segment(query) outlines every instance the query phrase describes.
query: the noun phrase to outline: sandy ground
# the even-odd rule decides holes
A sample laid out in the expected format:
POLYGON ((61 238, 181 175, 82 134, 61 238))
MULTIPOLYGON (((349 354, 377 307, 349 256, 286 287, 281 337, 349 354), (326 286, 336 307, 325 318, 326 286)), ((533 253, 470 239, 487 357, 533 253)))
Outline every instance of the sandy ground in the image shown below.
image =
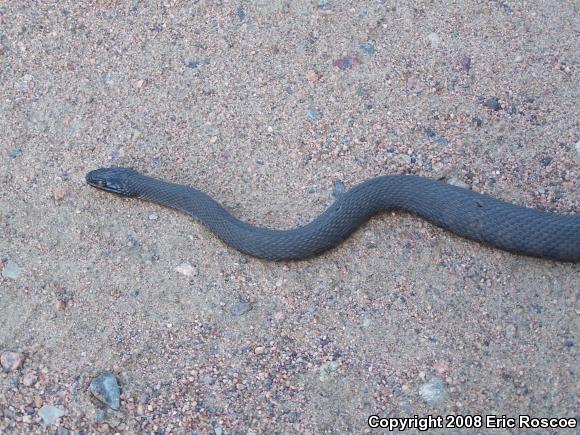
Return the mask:
POLYGON ((348 187, 377 174, 410 173, 449 180, 512 202, 558 212, 579 212, 579 27, 577 2, 458 1, 452 6, 436 2, 332 1, 214 1, 102 2, 0 2, 0 11, 0 299, 0 352, 24 359, 0 373, 0 432, 119 433, 360 433, 367 430, 367 416, 395 417, 457 414, 553 417, 578 417, 579 266, 516 256, 466 241, 412 216, 390 212, 372 220, 340 247, 314 260, 292 263, 272 263, 246 257, 222 244, 208 230, 178 212, 96 191, 83 183, 86 171, 103 166, 132 166, 144 173, 204 189, 246 221, 284 229, 309 221, 332 202, 332 181, 343 180, 348 187), (122 388, 120 411, 114 411, 90 395, 89 383, 102 372, 112 372, 122 388), (48 425, 39 410, 50 404, 65 414, 48 425), (185 262, 187 275, 175 270, 185 262))

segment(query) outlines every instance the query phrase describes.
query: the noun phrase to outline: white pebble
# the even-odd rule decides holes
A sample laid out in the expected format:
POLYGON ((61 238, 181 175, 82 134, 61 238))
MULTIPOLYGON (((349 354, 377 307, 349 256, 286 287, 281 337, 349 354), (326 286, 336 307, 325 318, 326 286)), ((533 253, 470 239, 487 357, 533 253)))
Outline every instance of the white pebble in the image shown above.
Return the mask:
POLYGON ((441 41, 441 40, 440 36, 436 33, 433 32, 428 35, 428 38, 431 43, 435 45, 438 45, 441 41))
POLYGON ((14 262, 10 260, 9 259, 2 270, 2 273, 1 273, 4 278, 7 278, 15 280, 19 277, 20 273, 20 267, 14 262))
POLYGON ((446 397, 446 391, 445 386, 442 380, 437 378, 435 378, 427 383, 420 386, 419 391, 421 396, 428 404, 432 405, 436 405, 441 403, 446 397))
POLYGON ((50 405, 43 405, 38 411, 38 415, 42 418, 44 426, 47 426, 53 423, 57 420, 64 415, 64 411, 54 406, 50 405))
POLYGON ((174 268, 175 271, 188 277, 192 277, 197 275, 197 269, 193 266, 190 264, 186 262, 185 262, 180 265, 174 268))

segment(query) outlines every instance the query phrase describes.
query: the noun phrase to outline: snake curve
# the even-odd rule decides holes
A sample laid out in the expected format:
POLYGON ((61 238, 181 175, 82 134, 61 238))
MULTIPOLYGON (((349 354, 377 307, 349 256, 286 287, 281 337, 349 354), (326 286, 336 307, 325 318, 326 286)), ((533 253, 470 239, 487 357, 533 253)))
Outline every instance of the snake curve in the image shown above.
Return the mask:
POLYGON ((332 205, 310 223, 294 229, 282 230, 262 228, 240 221, 206 193, 192 187, 168 182, 143 175, 132 169, 114 167, 93 170, 86 175, 88 185, 110 192, 153 202, 186 212, 205 225, 226 244, 248 255, 271 260, 300 260, 317 255, 334 247, 343 241, 372 216, 387 210, 400 210, 410 212, 463 237, 519 254, 567 262, 580 262, 580 214, 557 214, 511 204, 473 191, 426 178, 409 175, 386 175, 367 180, 340 195, 332 205))

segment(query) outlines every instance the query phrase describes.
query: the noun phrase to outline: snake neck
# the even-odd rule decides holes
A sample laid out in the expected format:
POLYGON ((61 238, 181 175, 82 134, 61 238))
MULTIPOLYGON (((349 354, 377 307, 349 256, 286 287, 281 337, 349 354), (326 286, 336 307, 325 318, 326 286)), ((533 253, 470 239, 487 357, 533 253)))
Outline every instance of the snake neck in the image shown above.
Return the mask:
POLYGON ((191 191, 196 189, 190 187, 164 181, 140 174, 131 180, 131 187, 139 199, 156 203, 160 205, 189 212, 191 205, 191 201, 186 198, 191 195, 191 191))

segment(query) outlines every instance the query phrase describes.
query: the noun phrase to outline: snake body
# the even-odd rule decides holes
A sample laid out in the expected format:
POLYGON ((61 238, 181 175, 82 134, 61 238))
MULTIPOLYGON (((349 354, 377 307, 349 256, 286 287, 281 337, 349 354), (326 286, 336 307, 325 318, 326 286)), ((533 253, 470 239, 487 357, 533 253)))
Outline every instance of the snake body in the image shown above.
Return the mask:
POLYGON ((464 237, 515 253, 561 261, 580 262, 580 214, 556 214, 515 205, 469 190, 426 178, 408 175, 381 176, 367 180, 340 195, 335 203, 309 224, 291 230, 277 230, 257 227, 241 221, 229 213, 226 209, 204 192, 189 186, 171 183, 143 175, 130 168, 103 168, 89 172, 86 177, 87 184, 103 190, 156 203, 186 212, 204 224, 225 243, 246 254, 270 260, 299 260, 317 255, 339 244, 372 216, 386 210, 401 210, 413 213, 437 225, 464 237))

